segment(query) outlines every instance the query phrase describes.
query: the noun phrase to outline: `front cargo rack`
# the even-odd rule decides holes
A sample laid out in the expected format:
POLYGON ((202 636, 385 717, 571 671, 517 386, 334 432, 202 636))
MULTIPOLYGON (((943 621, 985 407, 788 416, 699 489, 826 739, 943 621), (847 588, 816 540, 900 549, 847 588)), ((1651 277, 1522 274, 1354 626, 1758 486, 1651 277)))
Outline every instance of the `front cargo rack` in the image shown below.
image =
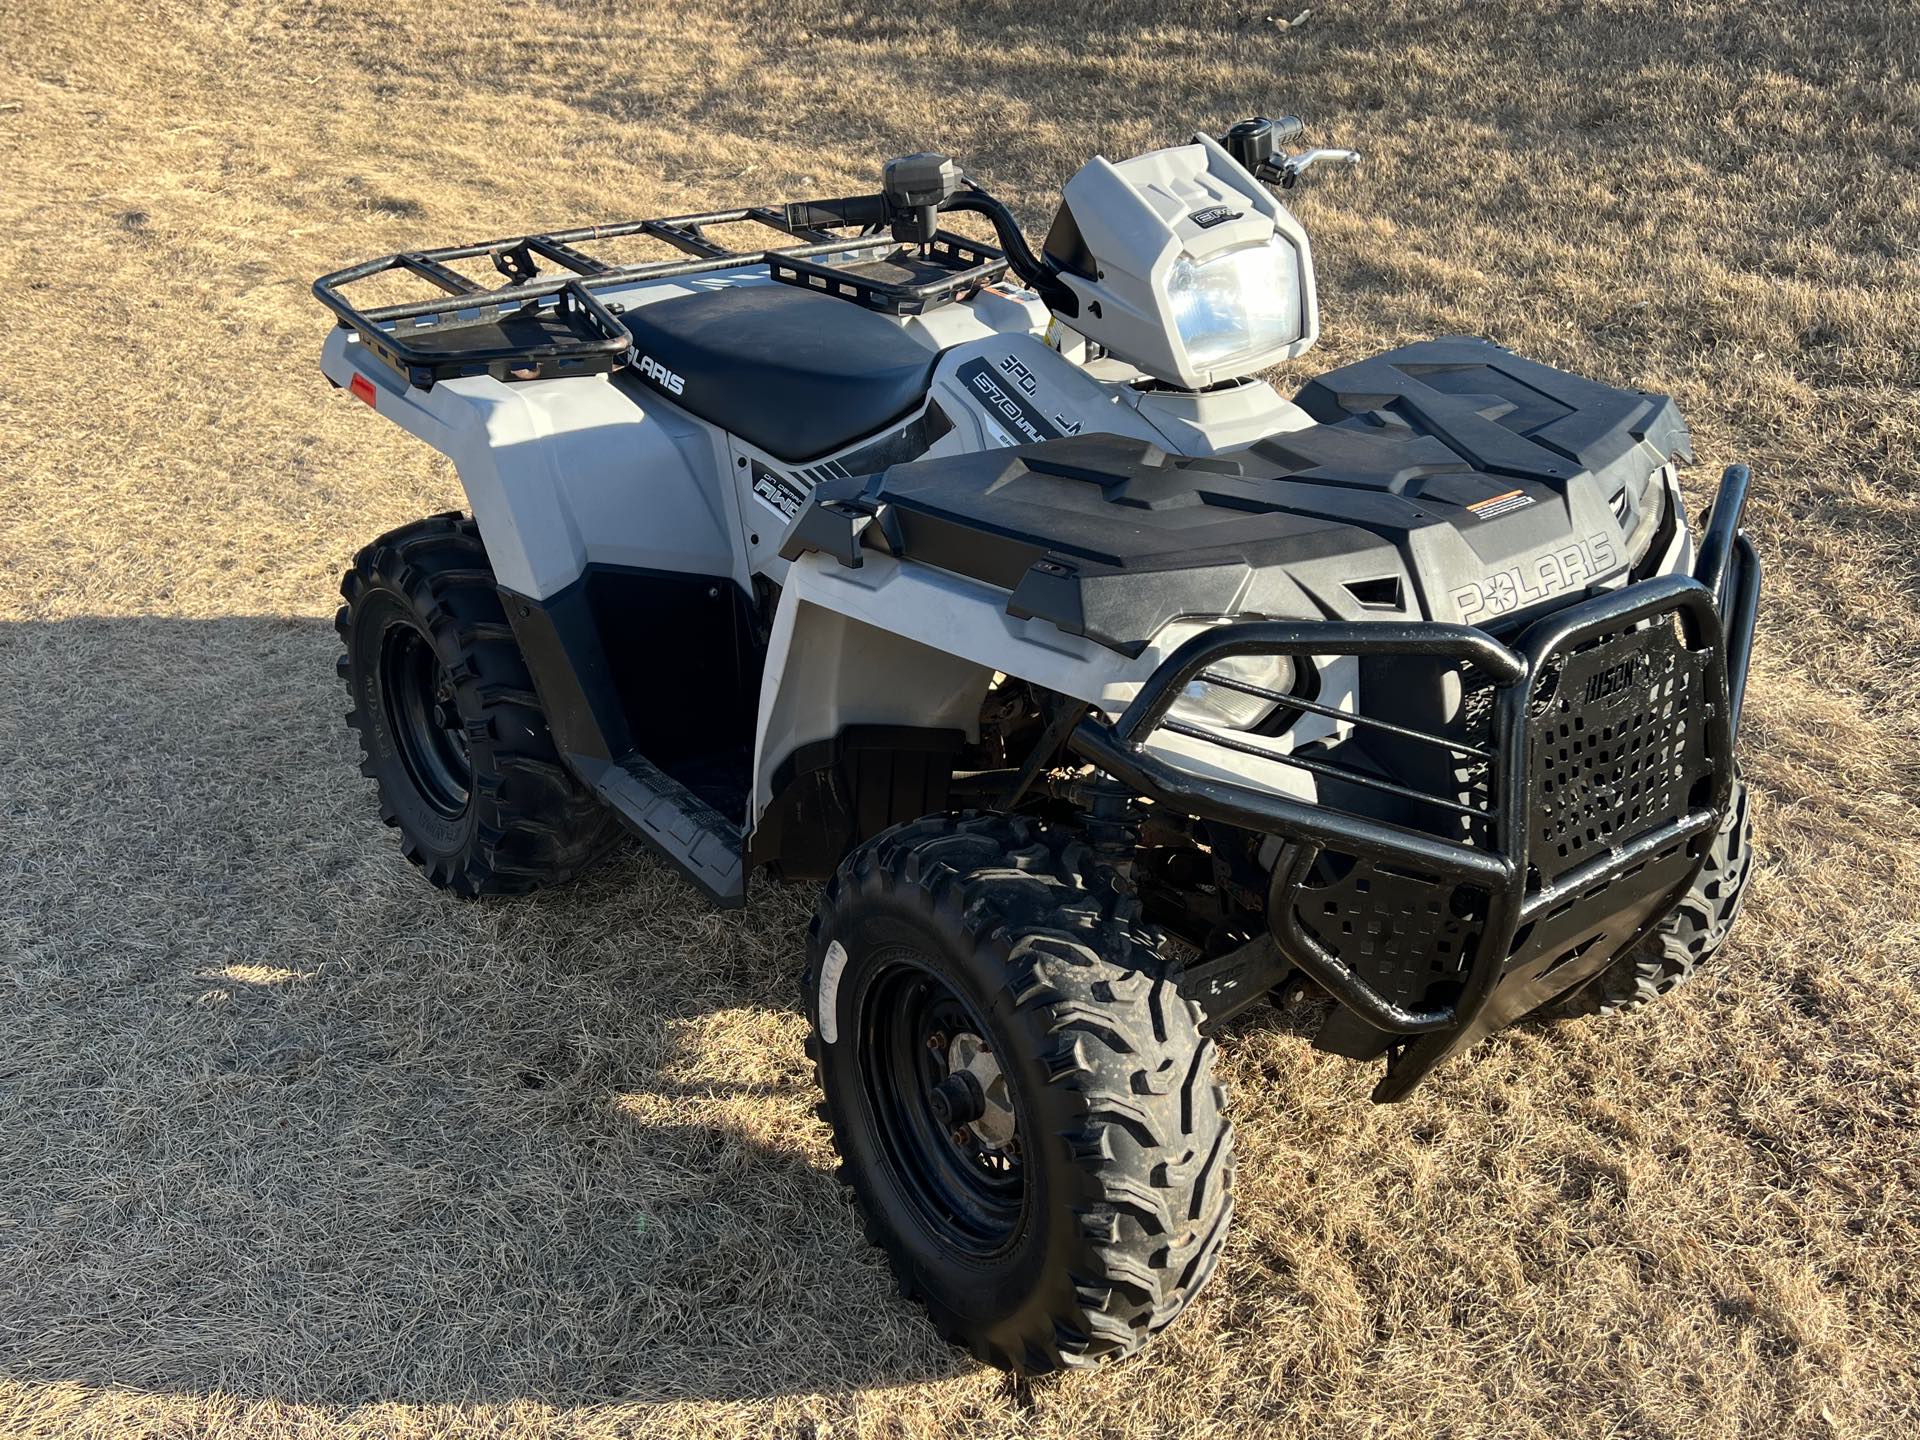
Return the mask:
POLYGON ((374 353, 421 389, 442 379, 485 374, 504 380, 528 380, 608 372, 626 364, 633 346, 618 304, 603 303, 595 293, 640 282, 764 265, 773 279, 898 316, 922 313, 1005 277, 1008 267, 1001 249, 942 230, 925 246, 895 239, 882 227, 846 217, 858 212, 854 202, 827 200, 636 220, 383 256, 320 277, 313 294, 374 353), (445 292, 435 297, 362 310, 343 294, 345 287, 394 270, 404 272, 445 292), (611 266, 580 247, 636 235, 662 240, 688 257, 611 266), (730 249, 707 234, 708 226, 755 223, 796 243, 757 249, 730 249), (490 290, 453 268, 452 262, 486 258, 508 283, 490 290))

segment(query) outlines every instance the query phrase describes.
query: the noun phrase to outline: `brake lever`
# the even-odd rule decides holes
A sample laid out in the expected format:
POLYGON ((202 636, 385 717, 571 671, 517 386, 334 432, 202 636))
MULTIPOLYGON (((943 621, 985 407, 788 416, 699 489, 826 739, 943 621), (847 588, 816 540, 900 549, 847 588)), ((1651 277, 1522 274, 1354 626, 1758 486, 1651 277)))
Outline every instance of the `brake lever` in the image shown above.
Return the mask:
POLYGON ((1320 162, 1336 162, 1356 166, 1362 158, 1357 150, 1317 147, 1263 163, 1260 167, 1259 178, 1284 188, 1291 188, 1308 169, 1320 162))

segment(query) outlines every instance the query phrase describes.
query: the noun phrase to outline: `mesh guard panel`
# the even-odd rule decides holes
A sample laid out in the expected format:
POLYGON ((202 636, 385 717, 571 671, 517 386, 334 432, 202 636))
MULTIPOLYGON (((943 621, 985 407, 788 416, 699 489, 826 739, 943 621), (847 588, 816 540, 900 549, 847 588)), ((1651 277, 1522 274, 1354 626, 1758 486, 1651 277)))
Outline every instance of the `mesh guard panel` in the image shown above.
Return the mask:
POLYGON ((1444 880, 1375 861, 1324 857, 1322 870, 1303 886, 1296 900, 1296 912, 1307 931, 1392 1000, 1409 1006, 1421 1003, 1436 984, 1458 984, 1480 928, 1473 913, 1482 904, 1477 894, 1444 880), (1327 873, 1344 868, 1346 872, 1331 880, 1327 873))
MULTIPOLYGON (((1592 638, 1545 661, 1529 707, 1526 730, 1532 799, 1526 836, 1531 891, 1632 839, 1685 816, 1711 781, 1704 708, 1706 654, 1686 649, 1673 615, 1592 638)), ((1327 855, 1295 897, 1295 912, 1303 928, 1387 997, 1406 1005, 1431 1003, 1462 980, 1464 961, 1478 935, 1485 898, 1479 891, 1394 865, 1327 855)), ((1454 732, 1474 744, 1489 744, 1492 689, 1466 667, 1454 732)), ((1493 799, 1484 762, 1459 760, 1450 771, 1459 799, 1479 807, 1493 799)), ((1462 839, 1484 840, 1484 821, 1459 817, 1451 822, 1462 839)), ((1640 865, 1599 888, 1647 883, 1640 865)), ((1599 894, 1582 891, 1582 905, 1593 906, 1599 894)))
POLYGON ((1706 657, 1684 648, 1671 616, 1641 628, 1598 637, 1547 668, 1529 705, 1529 751, 1533 773, 1533 808, 1529 823, 1529 859, 1540 881, 1550 881, 1625 840, 1683 817, 1712 768, 1706 755, 1702 681, 1706 657))

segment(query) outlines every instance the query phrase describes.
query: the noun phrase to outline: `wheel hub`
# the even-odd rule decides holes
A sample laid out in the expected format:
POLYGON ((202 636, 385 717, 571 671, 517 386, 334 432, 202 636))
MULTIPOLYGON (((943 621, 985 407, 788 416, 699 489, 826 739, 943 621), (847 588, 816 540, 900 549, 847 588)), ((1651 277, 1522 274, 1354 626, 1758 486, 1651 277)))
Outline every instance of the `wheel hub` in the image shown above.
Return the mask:
POLYGON ((952 1072, 929 1093, 930 1108, 939 1124, 951 1131, 972 1123, 985 1112, 984 1096, 976 1078, 968 1071, 952 1072))
POLYGON ((947 1097, 964 1092, 968 1099, 966 1107, 953 1109, 955 1129, 964 1125, 982 1145, 994 1150, 1008 1150, 1015 1138, 1016 1121, 1007 1082, 998 1062, 979 1035, 963 1032, 954 1036, 947 1049, 948 1078, 935 1092, 937 1098, 951 1085, 957 1086, 947 1097))
POLYGON ((877 973, 860 986, 858 1042, 864 1115, 871 1117, 878 1149, 902 1195, 941 1242, 976 1256, 996 1255, 1018 1237, 1031 1186, 1015 1123, 1016 1102, 1009 1080, 983 1038, 987 1029, 970 1006, 912 950, 887 950, 872 962, 877 973))
POLYGON ((389 727, 413 783, 427 803, 442 816, 457 817, 465 812, 471 795, 472 765, 465 729, 458 710, 453 682, 424 633, 409 625, 395 625, 383 637, 380 665, 389 727))

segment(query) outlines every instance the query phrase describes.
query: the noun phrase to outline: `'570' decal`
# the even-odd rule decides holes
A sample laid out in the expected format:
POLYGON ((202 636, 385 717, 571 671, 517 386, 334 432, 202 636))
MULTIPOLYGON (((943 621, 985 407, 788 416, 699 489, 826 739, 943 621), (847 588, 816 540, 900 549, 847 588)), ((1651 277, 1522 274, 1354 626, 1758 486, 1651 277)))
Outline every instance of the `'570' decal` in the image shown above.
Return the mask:
POLYGON ((1025 400, 1037 390, 1033 375, 1026 365, 1012 355, 1002 359, 998 375, 985 359, 977 359, 961 367, 955 376, 993 417, 1011 430, 1016 440, 1027 443, 1037 443, 1080 432, 1081 423, 1058 415, 1052 423, 1031 408, 1025 400))

